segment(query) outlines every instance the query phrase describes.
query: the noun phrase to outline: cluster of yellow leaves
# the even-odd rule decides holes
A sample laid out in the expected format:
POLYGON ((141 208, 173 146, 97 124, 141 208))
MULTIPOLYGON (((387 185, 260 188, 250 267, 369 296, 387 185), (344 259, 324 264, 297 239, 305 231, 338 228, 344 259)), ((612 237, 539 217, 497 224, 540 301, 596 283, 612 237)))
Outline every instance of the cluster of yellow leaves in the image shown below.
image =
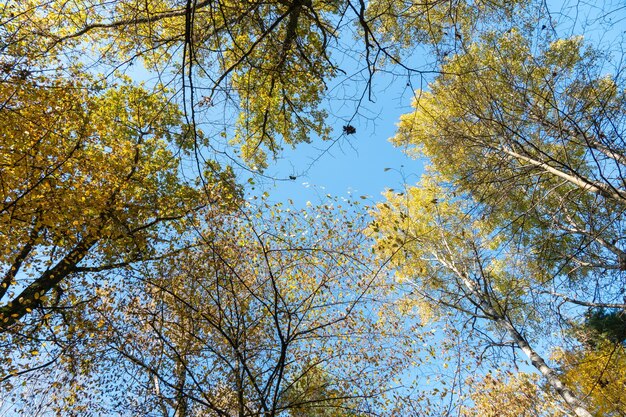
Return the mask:
POLYGON ((464 308, 459 302, 458 294, 464 292, 471 293, 467 285, 476 285, 482 288, 487 287, 501 298, 502 306, 512 318, 524 308, 523 298, 531 282, 543 279, 544 273, 539 266, 530 259, 524 251, 506 244, 506 234, 499 230, 495 231, 490 219, 472 216, 471 202, 460 198, 442 183, 440 176, 432 174, 424 176, 419 184, 407 188, 403 194, 390 191, 385 192, 386 202, 378 204, 374 213, 374 221, 368 230, 377 239, 376 250, 381 258, 390 260, 398 282, 408 284, 413 290, 411 296, 401 302, 406 310, 411 303, 419 310, 423 321, 439 318, 441 311, 452 305, 464 308), (464 277, 475 283, 465 282, 464 277), (475 270, 480 262, 480 271, 475 270))
MULTIPOLYGON (((172 148, 184 132, 178 108, 167 101, 166 92, 153 91, 125 82, 115 86, 98 85, 78 73, 71 79, 10 73, 0 87, 0 98, 3 104, 0 119, 3 130, 0 139, 0 246, 0 261, 5 273, 0 294, 7 299, 2 307, 3 324, 9 325, 40 304, 48 303, 48 293, 67 277, 83 259, 92 266, 108 268, 117 262, 122 264, 155 255, 168 227, 173 225, 180 233, 189 215, 202 205, 202 196, 194 187, 181 179, 178 159, 172 148)), ((216 182, 209 188, 230 188, 232 174, 216 173, 216 182)))
POLYGON ((478 23, 484 27, 492 23, 501 21, 503 17, 509 18, 521 8, 529 2, 527 0, 505 1, 475 1, 471 2, 430 0, 415 2, 400 0, 376 0, 368 3, 366 15, 382 41, 387 42, 393 47, 393 51, 400 56, 405 50, 412 50, 417 44, 436 45, 437 50, 446 54, 455 50, 474 36, 478 23))
MULTIPOLYGON (((602 174, 588 158, 589 150, 586 141, 577 139, 575 131, 596 129, 594 124, 611 117, 610 109, 619 105, 621 98, 610 78, 583 78, 584 68, 593 65, 593 53, 585 50, 581 37, 559 39, 534 52, 526 34, 513 30, 501 36, 487 36, 482 42, 469 45, 466 52, 450 59, 443 67, 443 74, 429 85, 429 91, 417 91, 413 105, 416 110, 401 117, 397 134, 391 141, 413 155, 427 157, 443 181, 451 182, 461 190, 470 194, 475 201, 487 204, 489 217, 494 223, 509 221, 526 232, 528 241, 535 239, 533 228, 541 229, 548 216, 573 199, 574 192, 582 206, 571 207, 572 212, 592 210, 593 198, 583 185, 597 180, 612 181, 609 167, 602 174), (595 117, 601 107, 604 113, 595 117), (536 210, 540 215, 529 215, 536 210)), ((567 245, 569 239, 560 235, 561 242, 550 240, 551 246, 567 245)), ((553 239, 552 235, 543 233, 542 239, 553 239)))
POLYGON ((571 351, 559 350, 554 355, 561 365, 564 372, 564 380, 572 389, 576 391, 590 403, 592 412, 597 416, 622 416, 626 411, 626 350, 624 346, 604 340, 599 342, 594 348, 571 351))
POLYGON ((460 416, 467 417, 564 417, 568 414, 561 409, 554 395, 541 389, 538 375, 534 374, 521 373, 514 375, 508 373, 498 372, 494 374, 489 373, 480 380, 470 380, 466 382, 471 386, 470 398, 473 403, 472 407, 463 406, 460 416))
POLYGON ((185 50, 184 71, 193 71, 196 85, 210 92, 205 103, 230 102, 235 99, 239 116, 231 143, 241 145, 241 157, 260 170, 266 166, 268 156, 275 156, 284 145, 294 146, 301 142, 309 142, 314 135, 326 140, 331 130, 325 123, 326 113, 320 108, 327 81, 336 73, 326 51, 335 31, 331 20, 340 10, 339 2, 278 2, 202 1, 193 3, 193 22, 188 21, 186 2, 167 0, 136 1, 132 0, 109 2, 94 0, 69 3, 63 0, 46 2, 28 0, 4 9, 0 21, 7 21, 3 29, 7 34, 8 56, 29 58, 29 64, 45 67, 65 67, 68 60, 80 61, 86 54, 93 65, 125 66, 139 59, 151 70, 162 72, 180 69, 171 67, 172 60, 181 58, 181 48, 185 50))
POLYGON ((401 117, 397 134, 392 140, 395 145, 407 148, 411 154, 428 156, 435 168, 447 180, 454 180, 456 184, 473 189, 500 186, 497 178, 516 166, 511 162, 507 163, 497 151, 512 137, 520 135, 520 141, 526 140, 542 145, 542 152, 554 152, 555 161, 562 159, 564 153, 573 151, 547 142, 542 133, 541 118, 550 116, 551 106, 560 106, 556 97, 550 95, 550 91, 560 89, 562 80, 571 74, 572 68, 581 61, 581 38, 562 39, 551 44, 541 56, 533 56, 526 38, 517 31, 512 31, 497 39, 488 39, 481 43, 471 45, 466 53, 453 57, 443 68, 444 75, 429 85, 429 91, 417 91, 413 106, 416 110, 401 117), (478 163, 490 170, 479 168, 478 163))
POLYGON ((4 129, 0 144, 0 159, 3 169, 1 181, 2 191, 2 246, 11 253, 32 229, 45 228, 48 236, 47 243, 70 247, 79 237, 101 233, 108 235, 116 234, 113 229, 125 228, 131 230, 150 219, 180 215, 194 193, 178 181, 178 162, 168 148, 180 117, 176 108, 140 87, 126 85, 95 94, 79 82, 41 79, 36 81, 13 79, 13 83, 3 83, 0 92, 4 106, 0 119, 4 129))

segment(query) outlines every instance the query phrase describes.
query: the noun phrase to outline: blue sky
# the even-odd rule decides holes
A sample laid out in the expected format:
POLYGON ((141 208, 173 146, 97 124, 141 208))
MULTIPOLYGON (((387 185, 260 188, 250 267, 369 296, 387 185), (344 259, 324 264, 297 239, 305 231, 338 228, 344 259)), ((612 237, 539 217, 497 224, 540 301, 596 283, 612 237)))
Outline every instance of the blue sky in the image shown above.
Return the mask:
POLYGON ((407 157, 400 148, 393 146, 388 139, 395 134, 397 121, 401 115, 410 111, 413 91, 406 86, 406 80, 401 78, 392 81, 390 76, 379 74, 376 79, 377 90, 373 91, 373 101, 364 101, 358 108, 359 115, 348 122, 356 128, 356 133, 348 136, 342 135, 342 128, 349 116, 332 121, 334 143, 314 141, 310 144, 302 144, 293 149, 286 149, 278 161, 271 163, 266 172, 268 176, 277 179, 257 179, 258 187, 269 193, 272 201, 285 201, 288 197, 297 205, 302 205, 307 201, 318 202, 327 194, 335 196, 367 196, 367 202, 381 201, 381 192, 388 188, 400 189, 404 183, 416 183, 423 170, 423 161, 407 157), (295 176, 296 180, 291 180, 288 176, 295 176))
MULTIPOLYGON (((333 138, 338 140, 326 151, 330 144, 312 138, 312 144, 300 144, 294 149, 286 149, 277 161, 271 162, 265 173, 269 178, 256 178, 257 188, 269 193, 272 201, 284 201, 289 198, 300 206, 308 201, 317 202, 327 194, 335 196, 366 196, 369 203, 380 201, 382 192, 387 188, 401 189, 404 184, 415 184, 422 174, 425 161, 408 158, 400 149, 393 146, 388 139, 394 135, 400 115, 410 112, 414 89, 419 88, 427 89, 427 83, 433 79, 437 66, 428 60, 433 59, 424 48, 418 48, 403 62, 410 67, 426 71, 420 83, 418 72, 414 73, 411 86, 407 84, 407 76, 378 72, 372 82, 372 101, 365 99, 356 107, 351 100, 363 92, 366 84, 363 69, 363 57, 358 54, 363 47, 348 34, 339 40, 339 54, 333 54, 344 70, 354 69, 347 86, 330 83, 330 90, 337 89, 346 94, 346 100, 335 99, 328 108, 329 117, 328 122, 334 129, 333 138), (342 136, 342 126, 348 122, 356 128, 356 135, 342 136), (345 54, 345 51, 354 51, 355 55, 345 54), (296 180, 290 180, 288 176, 296 176, 296 180)), ((606 46, 626 33, 619 25, 608 25, 613 29, 607 32, 602 22, 614 23, 623 19, 624 8, 616 7, 619 1, 612 0, 606 4, 590 4, 583 6, 575 2, 547 2, 552 15, 564 37, 584 34, 585 40, 593 44, 606 46), (590 20, 603 29, 596 32, 584 24, 590 20), (605 16, 604 9, 610 3, 609 9, 619 11, 605 16)))

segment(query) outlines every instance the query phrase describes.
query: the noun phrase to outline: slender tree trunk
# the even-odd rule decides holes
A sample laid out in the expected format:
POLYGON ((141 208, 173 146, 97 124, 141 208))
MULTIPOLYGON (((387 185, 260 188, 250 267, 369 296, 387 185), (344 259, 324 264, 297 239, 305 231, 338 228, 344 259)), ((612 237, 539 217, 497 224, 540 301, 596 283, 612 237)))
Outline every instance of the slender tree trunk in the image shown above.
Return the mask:
POLYGON ((531 363, 546 379, 552 388, 554 388, 561 397, 566 403, 575 413, 579 417, 593 417, 591 413, 582 406, 582 402, 577 398, 570 389, 565 386, 559 378, 557 374, 545 361, 530 345, 524 337, 507 318, 500 313, 494 308, 488 295, 481 290, 476 283, 469 278, 467 274, 460 269, 453 263, 449 262, 444 262, 461 280, 466 288, 473 294, 481 308, 492 321, 505 328, 516 344, 525 354, 530 359, 531 363))
POLYGON ((569 388, 564 385, 556 373, 534 349, 530 345, 527 341, 510 322, 504 319, 500 319, 496 321, 501 325, 506 328, 508 332, 513 338, 518 347, 522 350, 529 359, 534 367, 545 377, 548 382, 572 409, 578 417, 593 417, 591 413, 581 405, 581 401, 578 400, 569 388))
POLYGON ((179 364, 177 387, 176 400, 176 407, 174 417, 186 417, 188 413, 187 412, 188 405, 187 403, 188 399, 184 393, 184 389, 186 384, 186 370, 184 364, 179 364))

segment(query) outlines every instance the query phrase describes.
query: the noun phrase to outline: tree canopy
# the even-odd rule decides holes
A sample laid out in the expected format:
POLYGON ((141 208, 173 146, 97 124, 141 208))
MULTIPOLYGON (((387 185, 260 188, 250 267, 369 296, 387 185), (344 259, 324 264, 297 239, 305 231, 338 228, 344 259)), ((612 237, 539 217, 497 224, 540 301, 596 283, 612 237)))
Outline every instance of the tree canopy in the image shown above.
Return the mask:
MULTIPOLYGON (((443 71, 414 101, 414 111, 402 117, 394 142, 413 154, 426 156, 431 165, 420 183, 401 194, 387 193, 387 203, 379 204, 372 230, 379 235, 379 250, 384 257, 398 251, 393 260, 399 277, 415 287, 416 301, 426 317, 452 310, 472 320, 492 345, 519 349, 577 416, 591 416, 591 408, 583 404, 592 390, 573 392, 554 366, 535 347, 551 342, 554 351, 563 343, 541 335, 572 326, 585 312, 584 307, 624 308, 623 250, 621 245, 624 207, 623 110, 623 84, 620 72, 608 75, 598 62, 603 55, 581 37, 555 38, 551 35, 536 37, 522 29, 511 29, 499 34, 486 34, 443 63, 443 71)), ((586 325, 598 324, 591 316, 586 325)))
POLYGON ((626 331, 626 253, 624 230, 626 203, 626 101, 623 65, 624 35, 618 28, 626 18, 621 5, 550 4, 538 1, 277 0, 272 2, 209 0, 11 0, 0 6, 0 354, 0 411, 15 415, 293 416, 455 415, 621 416, 626 412, 624 358, 626 331), (314 143, 320 159, 334 143, 351 140, 360 111, 380 80, 400 82, 413 92, 412 110, 401 116, 392 143, 427 165, 417 184, 393 185, 370 207, 351 198, 326 196, 301 208, 286 196, 268 194, 257 182, 273 179, 267 169, 298 144, 314 143))

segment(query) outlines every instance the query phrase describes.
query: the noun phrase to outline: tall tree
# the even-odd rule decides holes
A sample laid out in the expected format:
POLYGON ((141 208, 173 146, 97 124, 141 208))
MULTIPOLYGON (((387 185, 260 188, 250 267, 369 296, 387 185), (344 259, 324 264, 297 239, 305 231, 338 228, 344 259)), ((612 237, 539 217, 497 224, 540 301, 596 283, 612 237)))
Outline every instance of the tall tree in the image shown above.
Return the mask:
MULTIPOLYGON (((83 338, 75 347, 75 360, 49 369, 51 379, 55 375, 66 383, 40 388, 35 398, 50 396, 58 399, 48 407, 62 413, 80 406, 84 410, 185 417, 195 415, 235 416, 314 415, 368 415, 384 412, 387 390, 393 387, 393 377, 404 370, 411 355, 404 348, 405 335, 392 305, 385 304, 388 283, 380 266, 368 263, 368 241, 362 233, 364 224, 350 223, 340 210, 330 205, 299 211, 267 206, 260 212, 250 207, 234 216, 226 215, 207 227, 193 247, 158 261, 127 268, 118 280, 144 283, 125 290, 121 298, 114 281, 98 287, 98 297, 79 313, 83 338), (273 210, 271 219, 262 213, 273 210)), ((38 354, 50 358, 59 348, 48 345, 38 354)), ((15 378, 12 384, 17 385, 21 378, 15 378)))
POLYGON ((426 156, 432 165, 420 184, 401 195, 387 193, 388 204, 379 205, 374 231, 380 233, 380 249, 385 255, 397 250, 394 263, 400 276, 412 283, 419 302, 427 310, 455 310, 475 321, 497 346, 511 346, 522 351, 569 407, 579 416, 591 416, 586 392, 574 392, 539 347, 551 342, 553 350, 562 343, 545 336, 570 326, 575 317, 584 314, 584 306, 624 308, 624 249, 622 235, 624 208, 624 92, 621 68, 606 74, 608 60, 579 37, 558 39, 523 27, 502 33, 488 33, 447 61, 428 91, 418 91, 413 112, 402 117, 394 142, 417 155, 426 156))
MULTIPOLYGON (((15 375, 44 366, 49 361, 38 355, 43 342, 61 347, 54 359, 59 361, 62 353, 71 353, 73 344, 88 334, 71 310, 90 300, 89 294, 109 280, 106 273, 122 269, 135 262, 157 259, 190 243, 184 231, 197 220, 198 210, 203 207, 222 208, 238 198, 231 172, 213 164, 208 167, 214 179, 201 192, 194 183, 181 177, 179 159, 171 150, 185 133, 180 111, 162 95, 128 83, 109 87, 103 84, 96 88, 83 74, 77 73, 71 81, 49 75, 8 75, 0 86, 2 98, 0 148, 2 168, 0 175, 0 244, 3 248, 0 254, 0 337, 3 360, 0 366, 1 381, 8 381, 15 375)), ((127 283, 119 283, 118 289, 122 294, 127 283)))
POLYGON ((2 172, 2 202, 0 217, 3 274, 0 293, 4 302, 0 309, 0 329, 5 331, 31 311, 49 307, 55 303, 52 292, 61 290, 60 286, 69 275, 111 268, 143 255, 146 250, 155 252, 154 240, 160 225, 183 219, 199 202, 196 192, 179 179, 176 160, 166 146, 176 134, 174 125, 181 115, 157 95, 149 96, 143 89, 128 85, 94 96, 78 82, 71 83, 39 77, 36 81, 16 79, 2 84, 3 108, 0 116, 4 129, 1 140, 2 172))

